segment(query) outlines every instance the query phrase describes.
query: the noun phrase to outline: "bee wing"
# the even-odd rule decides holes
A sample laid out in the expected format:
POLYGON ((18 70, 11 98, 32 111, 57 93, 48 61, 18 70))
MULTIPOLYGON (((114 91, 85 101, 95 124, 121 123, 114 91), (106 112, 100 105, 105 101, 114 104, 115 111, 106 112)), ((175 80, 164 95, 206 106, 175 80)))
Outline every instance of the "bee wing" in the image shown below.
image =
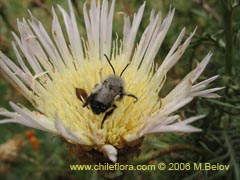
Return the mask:
POLYGON ((78 99, 84 103, 86 102, 88 95, 86 91, 87 90, 85 90, 81 88, 75 88, 76 95, 78 99))

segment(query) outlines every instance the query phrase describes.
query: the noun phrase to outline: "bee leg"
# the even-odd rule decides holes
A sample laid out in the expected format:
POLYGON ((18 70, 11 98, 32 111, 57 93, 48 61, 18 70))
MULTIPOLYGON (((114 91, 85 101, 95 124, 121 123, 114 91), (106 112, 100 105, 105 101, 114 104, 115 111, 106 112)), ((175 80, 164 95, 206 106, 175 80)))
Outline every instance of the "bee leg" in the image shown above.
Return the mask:
POLYGON ((127 96, 131 97, 135 99, 134 103, 136 103, 138 100, 138 98, 134 95, 130 93, 123 93, 122 96, 127 96))
POLYGON ((101 128, 103 128, 104 121, 106 120, 108 116, 110 116, 117 107, 115 104, 113 104, 110 109, 110 110, 106 112, 104 116, 102 121, 101 128))

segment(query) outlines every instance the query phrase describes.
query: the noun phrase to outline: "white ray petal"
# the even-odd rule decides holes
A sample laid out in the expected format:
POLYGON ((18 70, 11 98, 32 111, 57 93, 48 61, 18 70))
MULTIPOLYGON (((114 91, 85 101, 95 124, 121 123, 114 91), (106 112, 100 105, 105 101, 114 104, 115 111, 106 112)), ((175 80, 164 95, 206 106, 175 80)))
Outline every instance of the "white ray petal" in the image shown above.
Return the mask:
POLYGON ((65 67, 65 65, 54 44, 43 26, 31 13, 30 11, 29 13, 31 17, 31 22, 29 19, 28 22, 32 28, 38 39, 41 43, 42 46, 46 52, 48 54, 49 58, 54 66, 56 70, 62 72, 65 67))
MULTIPOLYGON (((87 5, 87 1, 86 1, 83 6, 83 9, 84 21, 87 34, 88 42, 92 42, 93 41, 92 32, 91 24, 87 10, 86 5, 87 5)), ((92 54, 94 52, 92 52, 93 50, 91 46, 92 46, 92 43, 91 43, 87 45, 89 46, 88 50, 88 53, 92 54)))
POLYGON ((213 82, 215 80, 219 77, 219 75, 215 75, 217 76, 214 76, 203 81, 196 84, 192 86, 191 92, 193 92, 205 89, 209 83, 213 82))
POLYGON ((161 117, 156 116, 152 118, 154 123, 152 123, 152 128, 157 127, 155 126, 160 126, 172 124, 174 122, 178 119, 180 119, 180 116, 178 115, 169 116, 169 117, 166 115, 161 117))
POLYGON ((212 53, 208 53, 198 66, 194 69, 193 73, 193 77, 191 78, 191 82, 194 83, 201 74, 206 67, 209 62, 210 59, 212 55, 212 53))
POLYGON ((201 97, 210 98, 219 98, 223 97, 215 93, 210 93, 208 94, 201 95, 201 97))
POLYGON ((123 42, 127 42, 128 37, 130 33, 131 28, 131 24, 130 17, 125 15, 124 13, 124 20, 123 35, 123 42))
POLYGON ((162 126, 157 129, 155 129, 150 132, 149 133, 149 134, 152 133, 169 132, 185 132, 189 133, 196 132, 201 132, 202 130, 193 126, 189 125, 181 125, 173 124, 175 125, 162 126))
MULTIPOLYGON (((64 20, 65 25, 67 32, 68 37, 69 39, 70 45, 69 47, 73 56, 72 60, 74 64, 82 65, 80 64, 84 62, 84 59, 82 47, 81 42, 79 44, 78 39, 79 38, 81 37, 79 35, 77 36, 74 31, 76 31, 73 27, 71 20, 69 16, 64 9, 60 6, 58 6, 60 10, 62 13, 64 20)), ((76 68, 78 67, 77 65, 76 68)))
MULTIPOLYGON (((20 25, 22 30, 21 37, 22 46, 25 46, 29 54, 27 55, 31 57, 32 58, 27 61, 29 61, 32 59, 32 61, 35 61, 36 65, 39 70, 38 72, 34 71, 38 74, 40 74, 44 71, 50 71, 52 68, 52 66, 48 58, 38 41, 38 39, 33 33, 31 29, 27 23, 25 19, 23 19, 23 21, 21 23, 19 22, 20 25), (42 67, 40 65, 41 63, 42 67), (43 66, 43 70, 42 68, 43 66)), ((31 65, 32 62, 29 62, 30 65, 31 65)), ((49 72, 48 74, 50 74, 49 72)))
POLYGON ((88 145, 93 145, 88 142, 84 140, 78 135, 76 134, 78 134, 82 135, 81 134, 80 132, 75 133, 68 128, 63 125, 58 115, 56 113, 55 117, 55 121, 54 123, 56 128, 58 132, 57 133, 64 137, 67 140, 71 143, 77 144, 88 145))
POLYGON ((25 118, 30 122, 35 125, 39 127, 40 127, 46 131, 53 132, 54 132, 55 134, 56 130, 52 121, 48 119, 45 115, 41 114, 38 112, 32 112, 26 108, 22 107, 19 106, 12 102, 10 102, 10 106, 18 113, 22 116, 22 119, 25 118))
POLYGON ((7 58, 0 50, 0 59, 2 59, 2 61, 0 61, 0 66, 2 70, 3 68, 3 71, 7 74, 11 81, 13 81, 13 85, 14 84, 18 87, 20 92, 22 92, 23 96, 24 95, 28 100, 29 98, 30 91, 29 90, 23 82, 17 77, 15 73, 11 71, 9 67, 4 63, 3 59, 7 60, 5 59, 7 58))
POLYGON ((168 16, 163 20, 162 24, 159 25, 155 30, 153 34, 147 50, 145 55, 143 61, 146 61, 146 64, 149 66, 148 69, 150 68, 152 63, 158 52, 167 33, 172 21, 174 15, 175 9, 169 11, 168 16))
POLYGON ((72 59, 73 59, 66 44, 64 36, 57 16, 55 12, 54 8, 52 8, 53 19, 52 24, 52 34, 56 44, 64 62, 64 63, 67 67, 68 68, 73 69, 74 67, 72 59))
MULTIPOLYGON (((29 95, 32 95, 30 89, 34 90, 36 92, 34 93, 39 94, 39 92, 46 92, 45 88, 37 81, 35 81, 35 77, 37 78, 39 74, 37 74, 33 77, 32 75, 25 73, 17 66, 6 56, 0 52, 0 57, 3 61, 4 62, 0 62, 0 64, 3 69, 15 83, 19 88, 19 92, 20 90, 24 96, 28 99, 30 98, 29 95), (34 89, 33 88, 33 83, 35 83, 34 89)), ((45 73, 42 73, 39 75, 43 74, 45 73)))
POLYGON ((65 22, 65 25, 67 29, 68 35, 73 52, 74 56, 75 54, 76 61, 80 63, 84 58, 83 51, 82 47, 80 34, 78 28, 72 5, 71 0, 68 0, 68 4, 70 13, 70 18, 71 19, 67 18, 66 13, 63 13, 63 15, 65 14, 64 18, 65 22), (71 26, 67 26, 68 23, 71 26))
MULTIPOLYGON (((164 73, 167 73, 178 61, 182 56, 185 51, 189 45, 194 34, 196 30, 196 28, 193 33, 190 34, 190 35, 180 47, 179 45, 177 49, 170 57, 170 54, 167 55, 167 56, 162 63, 155 74, 156 78, 162 79, 164 75, 164 73)), ((175 45, 179 44, 179 42, 178 41, 182 39, 181 38, 182 34, 179 35, 181 35, 180 38, 177 39, 177 42, 175 45)), ((173 48, 176 49, 176 47, 173 48)))
POLYGON ((102 146, 101 150, 107 158, 113 162, 116 162, 117 160, 117 149, 113 146, 109 144, 105 144, 107 145, 102 146))
POLYGON ((11 112, 3 108, 0 108, 0 115, 3 116, 10 118, 8 119, 4 119, 0 121, 0 124, 9 123, 16 123, 24 125, 30 127, 39 129, 44 130, 39 126, 36 125, 32 122, 28 120, 30 119, 21 116, 21 115, 16 112, 11 112))
POLYGON ((28 63, 34 71, 36 74, 40 74, 45 71, 48 70, 48 71, 52 69, 52 64, 50 63, 48 58, 43 49, 41 45, 39 44, 38 39, 34 34, 29 26, 29 25, 25 19, 24 18, 22 22, 19 21, 18 24, 19 30, 21 34, 20 39, 21 39, 19 42, 19 40, 15 34, 13 34, 18 45, 22 51, 28 63))
POLYGON ((97 58, 100 59, 100 51, 99 47, 100 43, 99 44, 100 40, 100 1, 98 1, 92 0, 89 12, 90 19, 92 32, 92 36, 93 38, 91 42, 88 42, 91 48, 93 48, 93 52, 92 56, 97 58))
POLYGON ((14 71, 14 74, 19 76, 23 81, 25 83, 28 85, 30 85, 30 81, 29 83, 28 78, 26 78, 26 74, 21 70, 23 69, 21 69, 15 64, 14 64, 12 60, 11 60, 6 56, 0 52, 0 55, 1 59, 5 64, 5 65, 9 67, 9 70, 10 68, 13 73, 14 71))
POLYGON ((31 122, 33 121, 27 121, 29 120, 24 117, 19 116, 18 118, 17 116, 13 119, 6 119, 0 120, 0 124, 11 123, 15 123, 19 124, 32 128, 38 129, 43 131, 47 131, 45 129, 40 126, 39 126, 35 124, 31 122))
POLYGON ((16 56, 20 66, 22 70, 26 73, 31 75, 32 74, 29 69, 24 62, 17 48, 15 43, 13 41, 12 44, 15 55, 16 56))
POLYGON ((27 40, 25 29, 23 26, 23 23, 18 20, 18 28, 20 32, 21 35, 19 39, 18 37, 14 32, 12 33, 14 37, 15 41, 16 42, 18 46, 21 50, 26 58, 27 61, 31 67, 31 69, 35 72, 33 73, 38 73, 42 72, 42 69, 38 62, 37 62, 35 58, 31 53, 30 49, 28 47, 26 40, 27 40))
POLYGON ((190 80, 192 74, 190 72, 181 82, 177 84, 178 85, 174 87, 171 91, 166 97, 161 100, 163 101, 162 103, 166 105, 170 102, 178 104, 181 100, 182 99, 183 99, 189 96, 190 95, 191 87, 192 89, 192 84, 190 80))
POLYGON ((173 54, 175 51, 179 46, 182 41, 186 31, 186 30, 185 26, 180 33, 177 39, 174 43, 170 50, 165 58, 166 59, 170 58, 173 54))
MULTIPOLYGON (((34 78, 31 74, 25 73, 6 56, 0 52, 0 57, 3 61, 5 64, 4 66, 2 63, 2 68, 4 68, 7 74, 12 72, 12 77, 15 79, 11 79, 17 84, 21 84, 21 88, 25 87, 23 88, 25 89, 20 89, 20 91, 26 91, 26 87, 28 89, 32 89, 32 86, 34 82, 35 84, 35 89, 34 89, 37 94, 39 93, 35 90, 38 90, 42 92, 45 92, 45 90, 42 86, 38 81, 35 81, 35 76, 34 78), (28 88, 24 85, 26 84, 28 87, 28 88), (24 83, 24 84, 22 83, 23 81, 24 83), (19 82, 16 82, 17 81, 19 82)), ((26 93, 25 96, 27 95, 26 93)), ((30 94, 30 91, 29 92, 30 94)))
MULTIPOLYGON (((42 68, 37 60, 34 55, 32 51, 32 49, 31 44, 30 46, 31 41, 35 39, 35 37, 32 33, 30 28, 26 22, 27 21, 23 18, 22 22, 18 20, 17 21, 18 28, 20 35, 20 43, 18 43, 19 46, 23 53, 26 58, 26 59, 35 73, 40 73, 43 71, 42 68)), ((16 35, 15 36, 16 38, 16 35)))
POLYGON ((170 125, 160 126, 162 125, 157 126, 147 132, 150 134, 151 133, 168 132, 200 132, 201 130, 201 129, 194 127, 190 125, 189 124, 197 120, 201 119, 205 117, 205 115, 198 115, 200 116, 195 116, 179 122, 174 123, 170 125))
POLYGON ((173 100, 167 103, 166 102, 166 106, 164 106, 164 108, 160 110, 158 114, 156 114, 156 116, 159 115, 163 114, 166 115, 170 114, 178 110, 187 104, 192 101, 193 97, 181 97, 183 98, 175 99, 171 99, 173 100))
POLYGON ((193 97, 191 93, 192 83, 196 81, 196 80, 200 75, 208 63, 210 59, 211 55, 209 54, 202 60, 200 64, 198 64, 196 68, 185 76, 185 77, 170 93, 163 99, 163 103, 165 103, 169 102, 173 100, 177 98, 176 97, 192 96, 193 97), (188 87, 187 89, 185 88, 188 87))
POLYGON ((213 88, 205 90, 194 92, 190 94, 193 96, 207 96, 207 95, 212 93, 213 92, 218 91, 225 88, 226 87, 219 87, 217 88, 213 88))
MULTIPOLYGON (((100 26, 100 55, 101 59, 103 58, 103 54, 106 54, 107 48, 107 43, 106 38, 107 40, 107 33, 106 35, 108 26, 107 24, 108 12, 108 0, 103 0, 101 9, 100 26)), ((108 58, 110 54, 107 54, 108 58)))
POLYGON ((176 115, 167 117, 166 115, 162 115, 161 117, 155 116, 152 118, 151 119, 145 128, 142 130, 141 135, 144 136, 146 134, 148 134, 158 127, 165 126, 170 124, 174 122, 181 117, 178 116, 180 115, 176 115))
POLYGON ((150 22, 149 24, 146 28, 143 34, 142 35, 141 39, 135 53, 132 61, 133 63, 136 62, 138 67, 142 61, 143 57, 146 52, 146 51, 148 48, 150 41, 151 40, 154 33, 155 30, 156 32, 156 28, 160 27, 162 18, 161 12, 158 13, 155 18, 154 11, 153 9, 150 16, 150 22))
POLYGON ((31 112, 27 109, 22 109, 18 107, 13 103, 10 103, 12 107, 13 107, 16 112, 9 112, 8 110, 1 108, 0 111, 0 115, 11 118, 9 119, 5 119, 0 121, 0 124, 9 123, 15 123, 24 125, 32 128, 39 129, 45 131, 55 132, 54 128, 49 130, 49 126, 48 128, 42 126, 38 121, 41 121, 41 119, 44 119, 46 122, 47 123, 46 117, 40 116, 39 115, 37 116, 33 113, 31 112))
POLYGON ((143 14, 145 6, 145 1, 141 6, 136 14, 134 14, 133 23, 132 21, 132 26, 130 29, 130 25, 129 18, 125 18, 124 30, 123 39, 123 52, 125 55, 125 57, 126 61, 130 61, 130 58, 133 51, 133 48, 136 36, 140 23, 142 19, 143 14))
POLYGON ((107 41, 106 53, 108 56, 109 58, 110 56, 111 49, 112 39, 112 32, 113 20, 114 12, 115 4, 115 0, 112 1, 112 2, 108 16, 107 23, 108 28, 107 29, 107 34, 106 43, 107 41))

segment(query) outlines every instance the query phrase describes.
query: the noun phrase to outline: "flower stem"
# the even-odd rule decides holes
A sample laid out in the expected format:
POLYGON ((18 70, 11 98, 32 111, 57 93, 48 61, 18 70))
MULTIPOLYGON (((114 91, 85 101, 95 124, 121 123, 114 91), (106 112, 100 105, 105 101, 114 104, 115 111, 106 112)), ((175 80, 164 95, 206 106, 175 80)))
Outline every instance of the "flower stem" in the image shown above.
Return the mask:
POLYGON ((4 5, 1 1, 0 4, 0 16, 6 25, 8 29, 9 29, 14 32, 15 32, 15 30, 11 24, 9 20, 6 12, 5 11, 5 3, 4 5))
POLYGON ((233 10, 230 3, 229 4, 228 0, 222 0, 223 16, 222 15, 224 25, 225 39, 225 75, 230 76, 231 76, 232 72, 233 50, 232 43, 233 45, 233 31, 232 14, 233 16, 232 10, 233 10))

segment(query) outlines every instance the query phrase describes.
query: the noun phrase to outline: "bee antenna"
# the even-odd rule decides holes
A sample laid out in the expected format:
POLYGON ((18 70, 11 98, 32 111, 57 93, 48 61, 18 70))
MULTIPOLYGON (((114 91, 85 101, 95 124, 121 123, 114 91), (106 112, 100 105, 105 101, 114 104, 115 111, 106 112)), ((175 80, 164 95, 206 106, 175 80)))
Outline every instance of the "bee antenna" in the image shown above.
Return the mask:
POLYGON ((120 74, 120 78, 122 76, 124 72, 130 64, 129 62, 124 68, 120 74))
POLYGON ((114 75, 115 73, 116 75, 115 70, 110 61, 106 54, 103 55, 106 57, 106 58, 113 71, 114 75))

